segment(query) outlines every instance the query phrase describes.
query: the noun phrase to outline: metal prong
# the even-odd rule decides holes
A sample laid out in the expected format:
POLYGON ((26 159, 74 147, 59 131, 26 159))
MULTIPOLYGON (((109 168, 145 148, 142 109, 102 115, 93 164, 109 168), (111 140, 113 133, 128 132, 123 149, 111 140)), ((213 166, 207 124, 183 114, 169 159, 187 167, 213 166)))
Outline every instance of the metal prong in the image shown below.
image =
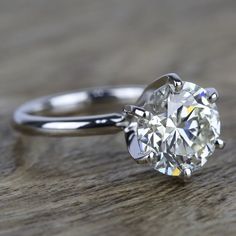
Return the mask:
POLYGON ((225 142, 221 139, 217 139, 215 144, 216 148, 220 149, 224 149, 225 145, 225 142))
POLYGON ((153 152, 149 152, 143 155, 138 158, 134 160, 139 164, 145 164, 150 163, 154 160, 155 154, 153 152))
POLYGON ((192 170, 188 168, 185 168, 183 171, 183 178, 187 179, 191 178, 192 174, 192 170))
POLYGON ((208 88, 206 89, 207 93, 208 101, 211 103, 215 103, 218 99, 219 98, 219 94, 215 88, 208 88))
POLYGON ((178 75, 174 73, 171 73, 164 75, 155 80, 155 81, 146 87, 143 93, 136 103, 136 105, 141 106, 143 106, 145 103, 148 97, 150 97, 153 93, 154 91, 168 83, 174 92, 176 93, 181 90, 182 86, 180 85, 183 83, 178 75))
POLYGON ((133 115, 138 117, 145 118, 148 116, 148 112, 146 111, 142 108, 136 106, 130 105, 126 105, 124 109, 124 112, 128 114, 129 115, 133 115))
POLYGON ((169 83, 171 88, 173 92, 177 93, 181 91, 183 87, 183 82, 177 74, 173 73, 169 74, 168 73, 169 83))

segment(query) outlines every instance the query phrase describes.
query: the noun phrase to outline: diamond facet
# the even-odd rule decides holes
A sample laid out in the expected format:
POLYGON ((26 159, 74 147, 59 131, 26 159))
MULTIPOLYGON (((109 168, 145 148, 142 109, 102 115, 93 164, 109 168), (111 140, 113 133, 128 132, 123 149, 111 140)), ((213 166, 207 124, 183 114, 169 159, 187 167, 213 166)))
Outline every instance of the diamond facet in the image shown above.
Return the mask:
POLYGON ((168 83, 153 92, 147 99, 143 107, 146 112, 146 117, 140 117, 134 116, 131 121, 130 125, 134 130, 137 139, 137 143, 141 154, 150 153, 154 153, 154 157, 150 162, 154 169, 164 174, 175 176, 180 176, 187 171, 192 172, 200 168, 206 163, 208 158, 212 155, 215 149, 215 144, 220 134, 220 123, 219 114, 216 105, 208 100, 208 96, 206 90, 192 83, 187 82, 183 82, 183 88, 179 91, 174 91, 168 83))

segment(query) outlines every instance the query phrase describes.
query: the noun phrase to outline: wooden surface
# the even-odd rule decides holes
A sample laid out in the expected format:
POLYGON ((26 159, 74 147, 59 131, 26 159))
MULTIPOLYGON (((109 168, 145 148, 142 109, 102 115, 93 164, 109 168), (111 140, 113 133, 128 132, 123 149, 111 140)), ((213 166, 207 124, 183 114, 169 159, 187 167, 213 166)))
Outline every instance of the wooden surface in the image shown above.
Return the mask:
POLYGON ((11 236, 61 235, 66 236, 129 236, 136 235, 181 236, 185 235, 220 236, 236 235, 236 105, 236 27, 236 1, 232 0, 98 0, 1 0, 0 5, 0 181, 0 235, 11 236), (13 131, 9 124, 13 110, 23 102, 35 97, 65 90, 102 85, 146 83, 167 72, 178 72, 184 80, 193 81, 206 87, 214 86, 222 93, 219 105, 223 122, 223 136, 227 143, 227 147, 223 152, 218 151, 200 174, 195 175, 191 182, 185 184, 158 174, 147 167, 137 165, 128 155, 122 134, 111 136, 83 138, 55 138, 23 137, 13 131))

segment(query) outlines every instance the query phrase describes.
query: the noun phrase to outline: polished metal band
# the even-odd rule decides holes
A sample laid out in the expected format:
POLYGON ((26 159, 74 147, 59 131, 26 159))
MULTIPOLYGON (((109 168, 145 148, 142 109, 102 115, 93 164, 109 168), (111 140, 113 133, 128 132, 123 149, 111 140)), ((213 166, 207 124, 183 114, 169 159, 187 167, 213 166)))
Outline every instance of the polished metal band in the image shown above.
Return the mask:
POLYGON ((54 95, 37 99, 23 105, 18 109, 16 111, 14 115, 14 126, 21 131, 28 134, 37 134, 53 136, 76 136, 99 135, 119 132, 124 126, 124 116, 122 113, 122 107, 126 104, 134 104, 141 95, 143 91, 143 86, 127 86, 125 87, 117 87, 113 88, 109 87, 83 90, 80 91, 63 94, 54 95), (114 108, 119 106, 121 110, 117 113, 110 113, 104 114, 108 108, 114 108))

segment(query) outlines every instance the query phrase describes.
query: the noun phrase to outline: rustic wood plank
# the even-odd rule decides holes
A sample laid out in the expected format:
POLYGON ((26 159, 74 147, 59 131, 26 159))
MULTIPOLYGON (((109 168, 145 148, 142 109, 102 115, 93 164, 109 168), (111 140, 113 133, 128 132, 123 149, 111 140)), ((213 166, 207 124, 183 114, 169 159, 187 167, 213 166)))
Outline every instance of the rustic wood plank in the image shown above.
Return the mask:
POLYGON ((159 1, 155 0, 121 0, 117 1, 105 0, 96 1, 56 0, 19 0, 15 1, 1 0, 0 8, 0 144, 0 236, 67 235, 89 236, 96 235, 166 235, 207 235, 236 235, 236 161, 235 157, 236 145, 236 99, 235 95, 236 81, 236 33, 235 29, 236 15, 236 2, 232 0, 178 0, 159 1), (98 85, 148 83, 155 77, 173 71, 178 73, 186 80, 194 81, 204 86, 215 86, 221 93, 221 99, 219 103, 223 121, 224 136, 228 144, 224 152, 217 152, 202 172, 196 175, 190 183, 184 183, 156 174, 147 167, 136 165, 127 153, 122 134, 112 136, 81 138, 57 138, 25 137, 14 132, 9 123, 12 113, 17 106, 28 99, 55 92, 98 85))

